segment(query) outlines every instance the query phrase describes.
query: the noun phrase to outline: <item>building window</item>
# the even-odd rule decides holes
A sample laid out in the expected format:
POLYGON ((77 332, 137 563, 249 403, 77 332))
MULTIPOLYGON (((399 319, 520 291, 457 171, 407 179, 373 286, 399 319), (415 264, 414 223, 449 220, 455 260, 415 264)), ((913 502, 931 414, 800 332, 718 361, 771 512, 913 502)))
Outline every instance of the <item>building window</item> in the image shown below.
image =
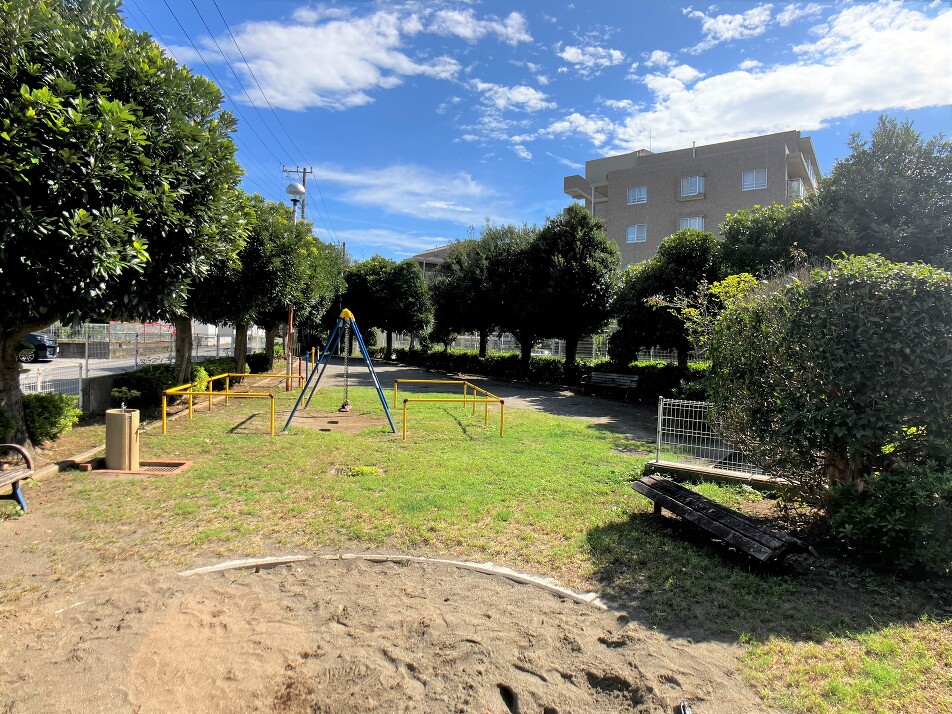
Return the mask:
POLYGON ((792 200, 802 199, 805 195, 805 192, 803 183, 801 179, 792 179, 788 181, 788 198, 792 200))
POLYGON ((703 231, 704 229, 704 216, 691 217, 681 218, 679 222, 679 229, 693 229, 703 231))
POLYGON ((742 176, 742 190, 746 191, 748 190, 763 189, 767 187, 767 182, 766 169, 759 169, 755 170, 743 171, 742 176))
POLYGON ((646 242, 646 224, 638 224, 634 225, 628 225, 626 232, 626 241, 629 243, 633 243, 646 242))
POLYGON ((683 197, 700 195, 704 193, 704 176, 691 176, 689 177, 682 177, 681 180, 680 195, 683 197))
POLYGON ((627 201, 628 205, 647 203, 647 186, 628 187, 627 201))

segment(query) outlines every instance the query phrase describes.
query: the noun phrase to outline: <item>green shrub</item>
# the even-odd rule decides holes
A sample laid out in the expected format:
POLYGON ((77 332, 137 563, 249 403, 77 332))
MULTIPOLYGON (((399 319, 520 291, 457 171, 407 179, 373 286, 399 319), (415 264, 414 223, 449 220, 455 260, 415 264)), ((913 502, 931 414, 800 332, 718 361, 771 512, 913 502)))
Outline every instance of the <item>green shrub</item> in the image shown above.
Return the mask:
POLYGON ((128 408, 139 408, 141 393, 137 391, 124 387, 119 388, 115 388, 111 390, 111 395, 114 407, 120 407, 124 405, 128 408))
POLYGON ((77 423, 81 415, 81 411, 77 408, 78 397, 71 395, 65 395, 53 393, 24 394, 24 412, 28 435, 34 443, 56 439, 63 434, 71 430, 72 426, 77 423))
POLYGON ((769 285, 723 312, 716 322, 710 352, 712 360, 711 395, 726 438, 768 473, 791 480, 799 497, 823 504, 832 484, 870 481, 873 475, 891 470, 897 462, 923 465, 941 458, 941 443, 952 431, 952 380, 948 379, 952 350, 952 274, 926 265, 891 263, 878 256, 852 257, 834 261, 829 269, 786 279, 785 284, 769 285))
POLYGON ((831 523, 837 537, 867 561, 906 573, 917 575, 946 573, 952 564, 952 472, 934 467, 905 464, 893 470, 876 473, 863 482, 862 491, 853 484, 838 483, 831 489, 830 504, 831 523))
POLYGON ((167 389, 176 386, 174 382, 174 366, 170 364, 160 364, 158 365, 149 365, 134 371, 118 375, 114 381, 114 388, 139 392, 138 406, 142 409, 161 406, 162 392, 167 389))
POLYGON ((255 374, 261 374, 266 372, 269 362, 266 353, 262 352, 258 352, 247 355, 246 365, 250 373, 255 374))

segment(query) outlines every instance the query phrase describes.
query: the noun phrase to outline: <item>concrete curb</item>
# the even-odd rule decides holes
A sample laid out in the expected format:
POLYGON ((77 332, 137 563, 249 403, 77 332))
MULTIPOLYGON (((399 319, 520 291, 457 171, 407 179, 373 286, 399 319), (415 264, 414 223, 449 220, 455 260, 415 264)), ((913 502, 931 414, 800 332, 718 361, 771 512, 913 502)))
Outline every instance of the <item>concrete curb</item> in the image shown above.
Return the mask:
POLYGON ((579 604, 589 605, 601 610, 609 609, 597 592, 579 593, 560 585, 552 578, 524 574, 490 562, 482 563, 402 555, 344 553, 342 554, 307 556, 297 555, 239 559, 179 572, 178 575, 185 577, 234 569, 258 569, 312 559, 323 560, 362 560, 372 562, 416 563, 446 565, 487 575, 503 577, 511 581, 544 590, 558 597, 570 599, 579 604))

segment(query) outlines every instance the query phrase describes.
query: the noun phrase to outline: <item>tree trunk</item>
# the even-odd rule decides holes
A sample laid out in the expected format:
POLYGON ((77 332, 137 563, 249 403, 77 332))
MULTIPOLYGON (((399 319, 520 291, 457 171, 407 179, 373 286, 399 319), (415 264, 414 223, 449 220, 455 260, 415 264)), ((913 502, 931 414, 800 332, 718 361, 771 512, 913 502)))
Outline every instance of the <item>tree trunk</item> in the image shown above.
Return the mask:
POLYGON ((248 335, 248 323, 235 323, 234 328, 235 339, 234 346, 234 356, 236 367, 235 371, 240 374, 244 372, 246 363, 248 335))
POLYGON ((19 377, 18 348, 21 335, 12 335, 4 331, 0 337, 0 406, 9 417, 12 423, 12 431, 5 434, 0 433, 0 440, 18 444, 32 451, 33 447, 28 437, 23 408, 23 396, 20 386, 19 377))
POLYGON ((565 337, 565 351, 564 366, 566 370, 570 369, 575 366, 579 341, 579 337, 575 335, 565 337))
POLYGON ((678 349, 677 352, 678 362, 678 366, 680 370, 686 372, 688 365, 688 348, 678 349))
POLYGON ((274 367, 274 350, 277 334, 279 330, 279 325, 274 325, 267 328, 266 329, 265 356, 266 354, 266 366, 265 373, 273 373, 274 367))
POLYGON ((520 372, 522 377, 526 379, 528 378, 531 360, 532 349, 535 341, 530 338, 524 338, 519 335, 515 335, 520 344, 520 372))
POLYGON ((479 339, 479 358, 485 358, 487 353, 489 330, 485 328, 481 328, 478 333, 479 339))
POLYGON ((386 359, 392 359, 393 332, 389 330, 386 333, 386 359))
POLYGON ((175 337, 175 386, 191 383, 191 352, 193 347, 191 318, 187 316, 177 316, 174 323, 176 332, 175 337))

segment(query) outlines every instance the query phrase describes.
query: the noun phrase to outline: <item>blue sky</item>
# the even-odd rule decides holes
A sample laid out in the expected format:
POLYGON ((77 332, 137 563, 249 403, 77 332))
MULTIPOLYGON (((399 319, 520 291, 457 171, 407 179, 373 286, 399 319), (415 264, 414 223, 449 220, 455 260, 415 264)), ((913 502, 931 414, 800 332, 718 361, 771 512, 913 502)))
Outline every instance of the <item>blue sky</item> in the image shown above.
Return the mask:
POLYGON ((348 1, 312 3, 283 0, 123 0, 128 25, 151 33, 177 60, 220 84, 238 121, 238 156, 246 172, 243 188, 275 200, 286 200, 282 165, 310 167, 307 213, 322 240, 346 242, 349 255, 359 260, 377 253, 397 259, 477 233, 485 221, 540 224, 571 201, 562 191, 563 176, 584 172, 584 161, 643 148, 661 151, 795 128, 812 137, 823 174, 848 153, 847 140, 854 130, 868 135, 880 111, 911 119, 926 137, 952 129, 952 9, 949 2, 731 2, 691 5, 658 0, 427 2, 348 1))

